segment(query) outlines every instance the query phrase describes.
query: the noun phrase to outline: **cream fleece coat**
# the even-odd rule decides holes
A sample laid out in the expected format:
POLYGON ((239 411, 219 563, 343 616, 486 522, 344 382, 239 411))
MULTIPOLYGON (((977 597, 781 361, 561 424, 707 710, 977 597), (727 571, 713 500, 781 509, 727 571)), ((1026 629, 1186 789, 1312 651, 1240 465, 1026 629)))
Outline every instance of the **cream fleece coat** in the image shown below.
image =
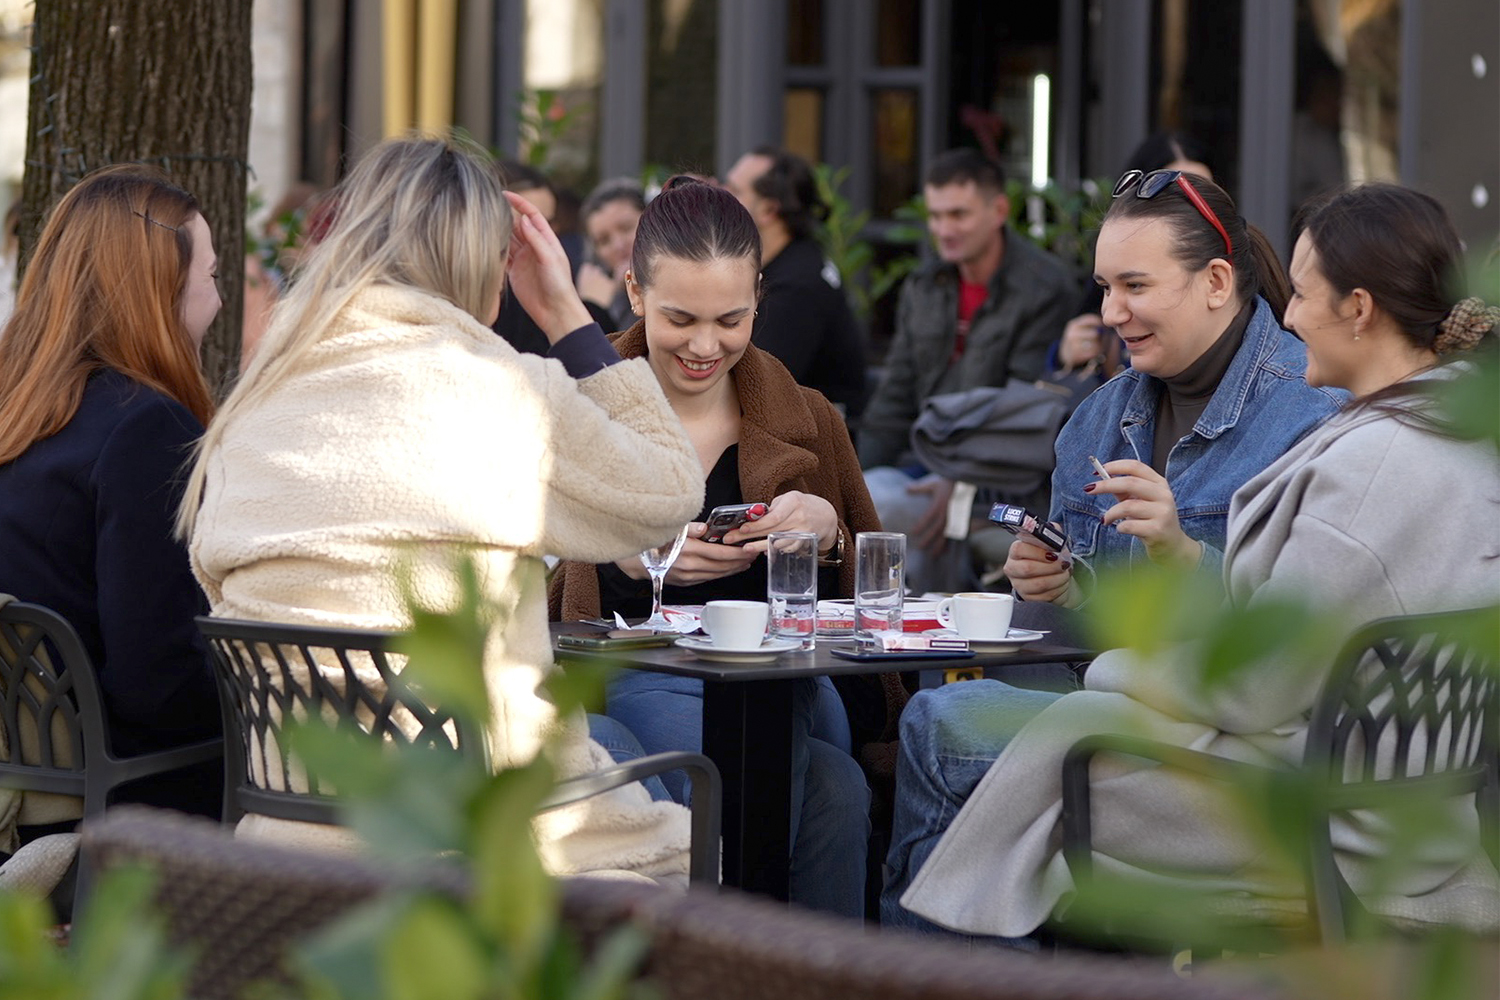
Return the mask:
MULTIPOLYGON (((363 291, 342 311, 300 366, 266 400, 237 416, 209 455, 203 503, 190 545, 191 564, 218 617, 371 629, 399 629, 409 624, 397 571, 408 573, 418 599, 432 607, 452 601, 451 557, 461 549, 474 553, 486 594, 505 608, 505 623, 492 638, 484 666, 493 712, 489 738, 495 767, 530 760, 557 718, 535 689, 551 662, 545 603, 543 553, 592 562, 620 559, 670 536, 702 506, 703 481, 696 454, 645 361, 621 362, 581 381, 570 378, 559 361, 521 354, 448 301, 407 287, 376 286, 363 291)), ((619 869, 669 879, 687 872, 688 815, 674 803, 653 803, 638 783, 538 817, 534 829, 545 861, 556 874, 619 869)), ((562 778, 610 766, 613 761, 574 718, 555 760, 562 778)), ((309 830, 263 817, 247 817, 245 832, 275 832, 307 843, 309 830)))
MULTIPOLYGON (((1336 416, 1234 494, 1224 572, 1230 601, 1243 608, 1278 592, 1312 601, 1349 629, 1377 618, 1490 605, 1500 601, 1500 461, 1491 445, 1450 441, 1364 409, 1336 416)), ((1086 674, 1087 691, 1065 695, 1023 728, 985 775, 901 900, 905 907, 946 927, 975 934, 1026 935, 1043 923, 1072 885, 1060 845, 1061 763, 1066 750, 1080 737, 1095 732, 1129 732, 1222 757, 1253 762, 1300 762, 1311 708, 1327 673, 1280 661, 1256 663, 1226 685, 1205 692, 1197 680, 1202 662, 1187 649, 1149 663, 1126 649, 1101 654, 1086 674)), ((1152 872, 1194 870, 1205 887, 1266 890, 1260 846, 1211 785, 1166 768, 1146 768, 1101 756, 1091 778, 1096 863, 1104 870, 1150 877, 1152 872)), ((1364 900, 1376 912, 1417 921, 1451 921, 1481 929, 1500 920, 1493 870, 1477 854, 1477 834, 1425 845, 1423 860, 1382 898, 1364 900)), ((1357 893, 1370 884, 1369 859, 1380 851, 1366 814, 1334 822, 1334 844, 1342 870, 1357 893)), ((1454 803, 1454 821, 1473 830, 1477 817, 1471 799, 1454 803)))

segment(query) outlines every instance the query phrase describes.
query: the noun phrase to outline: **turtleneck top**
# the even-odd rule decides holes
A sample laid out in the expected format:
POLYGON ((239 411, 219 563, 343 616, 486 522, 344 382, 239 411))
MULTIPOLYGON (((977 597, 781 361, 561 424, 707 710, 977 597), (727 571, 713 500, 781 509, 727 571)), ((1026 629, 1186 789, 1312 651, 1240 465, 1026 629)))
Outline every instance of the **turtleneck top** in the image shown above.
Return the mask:
POLYGON ((1210 401, 1239 349, 1255 309, 1255 299, 1246 303, 1221 335, 1202 355, 1179 374, 1161 379, 1166 388, 1159 397, 1154 428, 1152 467, 1165 477, 1168 457, 1173 446, 1190 432, 1210 401))

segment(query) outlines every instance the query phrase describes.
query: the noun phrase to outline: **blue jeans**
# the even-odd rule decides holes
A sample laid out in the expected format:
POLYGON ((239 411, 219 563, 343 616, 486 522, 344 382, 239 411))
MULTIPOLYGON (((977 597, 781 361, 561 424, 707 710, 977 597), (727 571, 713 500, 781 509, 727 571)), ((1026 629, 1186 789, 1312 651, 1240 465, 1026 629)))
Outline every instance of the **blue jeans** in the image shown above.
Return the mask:
MULTIPOLYGON (((587 718, 590 738, 601 745, 610 755, 617 764, 629 763, 647 755, 636 737, 622 724, 606 715, 588 713, 587 718)), ((660 775, 652 775, 641 782, 654 801, 671 801, 672 797, 666 788, 660 775)), ((680 782, 684 779, 683 772, 674 772, 680 782)))
MULTIPOLYGON (((952 933, 904 909, 898 901, 989 768, 1020 728, 1062 694, 1056 692, 1021 689, 991 679, 954 683, 913 695, 901 715, 892 834, 880 907, 882 927, 952 933)), ((1002 943, 1012 939, 987 939, 1002 943)))
MULTIPOLYGON (((869 792, 862 770, 848 752, 850 736, 846 713, 828 677, 799 681, 794 684, 789 890, 793 903, 858 919, 863 915, 869 816, 869 792)), ((678 750, 702 752, 703 683, 692 678, 628 669, 611 679, 607 689, 607 714, 634 734, 648 753, 678 750)), ((668 793, 675 801, 688 802, 685 775, 679 771, 661 776, 668 793)))

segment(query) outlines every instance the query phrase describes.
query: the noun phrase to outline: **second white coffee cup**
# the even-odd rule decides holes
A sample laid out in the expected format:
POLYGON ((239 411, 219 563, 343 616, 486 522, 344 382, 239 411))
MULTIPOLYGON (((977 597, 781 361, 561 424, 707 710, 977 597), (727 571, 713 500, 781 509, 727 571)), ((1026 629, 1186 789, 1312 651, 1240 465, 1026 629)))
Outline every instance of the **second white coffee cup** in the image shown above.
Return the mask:
POLYGON ((714 646, 731 649, 750 649, 759 648, 764 640, 768 619, 769 607, 766 602, 739 600, 719 600, 707 602, 702 612, 701 621, 704 632, 708 634, 714 646))
POLYGON ((940 602, 937 611, 938 619, 944 627, 953 629, 966 639, 998 641, 1007 638, 1014 603, 1012 595, 978 592, 956 594, 940 602))

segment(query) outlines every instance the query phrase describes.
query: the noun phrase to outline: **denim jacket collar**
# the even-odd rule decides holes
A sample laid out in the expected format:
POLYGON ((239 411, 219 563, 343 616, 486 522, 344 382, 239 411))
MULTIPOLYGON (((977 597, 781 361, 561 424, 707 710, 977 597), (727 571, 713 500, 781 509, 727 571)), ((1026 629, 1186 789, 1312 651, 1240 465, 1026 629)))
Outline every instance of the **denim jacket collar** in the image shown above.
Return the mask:
MULTIPOLYGON (((1265 299, 1257 297, 1256 306, 1240 347, 1225 373, 1216 392, 1194 426, 1194 433, 1208 439, 1216 438, 1239 421, 1252 386, 1255 371, 1277 366, 1272 357, 1278 347, 1281 329, 1265 299)), ((1154 419, 1160 395, 1165 390, 1161 381, 1131 369, 1126 373, 1138 382, 1122 413, 1120 427, 1128 432, 1129 427, 1150 424, 1154 419)))

